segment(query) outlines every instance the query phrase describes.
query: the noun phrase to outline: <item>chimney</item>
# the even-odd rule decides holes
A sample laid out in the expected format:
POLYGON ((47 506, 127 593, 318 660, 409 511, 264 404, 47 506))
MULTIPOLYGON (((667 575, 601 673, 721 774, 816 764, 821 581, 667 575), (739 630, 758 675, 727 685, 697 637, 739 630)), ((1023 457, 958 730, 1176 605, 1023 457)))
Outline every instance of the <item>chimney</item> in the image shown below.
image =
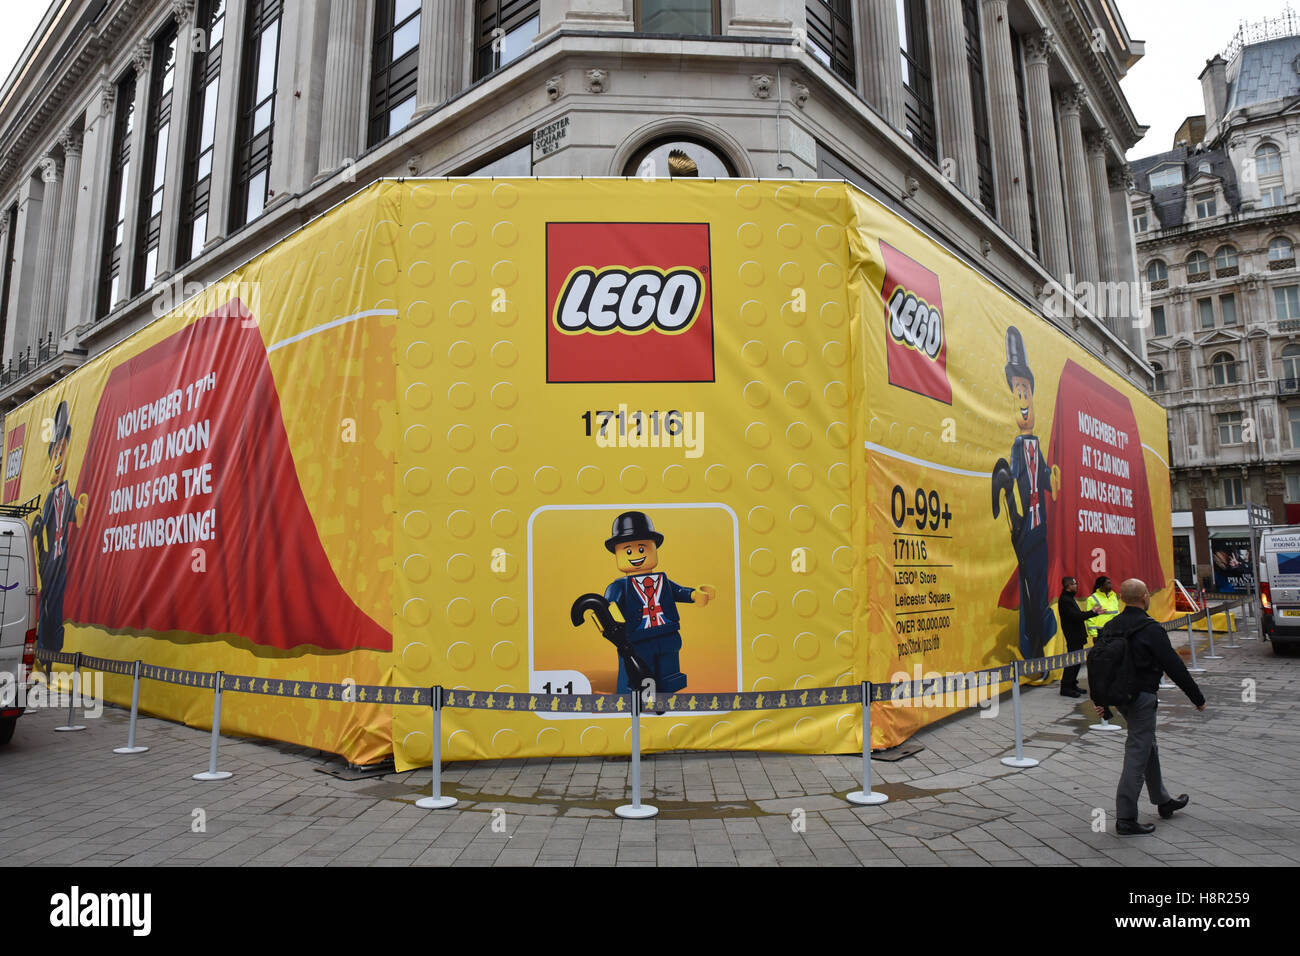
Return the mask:
POLYGON ((1226 78, 1226 61, 1217 53, 1212 59, 1206 61, 1206 65, 1199 77, 1202 85, 1205 113, 1205 123, 1207 131, 1213 128, 1222 120, 1226 106, 1227 91, 1226 78))

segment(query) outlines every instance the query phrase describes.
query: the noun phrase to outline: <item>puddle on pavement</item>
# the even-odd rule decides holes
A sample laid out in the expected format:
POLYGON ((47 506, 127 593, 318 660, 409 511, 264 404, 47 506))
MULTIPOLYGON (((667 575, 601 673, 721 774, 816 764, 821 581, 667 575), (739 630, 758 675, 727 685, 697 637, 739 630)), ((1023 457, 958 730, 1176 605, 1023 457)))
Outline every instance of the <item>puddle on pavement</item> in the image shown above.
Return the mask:
MULTIPOLYGON (((442 792, 474 805, 465 809, 490 809, 526 806, 555 808, 555 816, 590 816, 596 813, 612 814, 615 808, 630 802, 630 796, 624 795, 617 798, 576 798, 563 795, 503 796, 470 791, 444 781, 442 792)), ((759 804, 782 800, 794 800, 798 797, 774 797, 761 800, 726 800, 711 802, 681 800, 646 792, 643 801, 659 808, 659 819, 704 819, 785 816, 782 812, 762 809, 759 804)), ((357 794, 408 804, 431 794, 431 785, 413 788, 401 783, 385 782, 357 790, 357 794)), ((960 788, 924 789, 901 783, 873 783, 873 791, 884 793, 893 803, 958 791, 960 788)), ((843 800, 846 808, 854 807, 845 798, 849 790, 825 795, 808 795, 823 799, 828 796, 843 800)))

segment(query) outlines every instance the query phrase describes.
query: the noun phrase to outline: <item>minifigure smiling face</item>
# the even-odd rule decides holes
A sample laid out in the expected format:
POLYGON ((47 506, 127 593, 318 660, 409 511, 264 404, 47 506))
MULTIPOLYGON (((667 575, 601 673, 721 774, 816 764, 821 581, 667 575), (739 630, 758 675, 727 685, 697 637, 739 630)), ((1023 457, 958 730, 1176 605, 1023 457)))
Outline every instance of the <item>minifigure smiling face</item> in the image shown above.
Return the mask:
POLYGON ((52 473, 50 482, 52 486, 58 485, 63 480, 69 443, 65 436, 55 443, 50 453, 52 473))
POLYGON ((1021 433, 1027 435, 1033 432, 1035 425, 1034 392, 1032 383, 1028 379, 1018 376, 1013 376, 1011 381, 1016 423, 1021 433))
POLYGON ((630 575, 654 570, 658 564, 657 546, 653 540, 647 539, 619 543, 614 549, 617 568, 625 574, 630 575))

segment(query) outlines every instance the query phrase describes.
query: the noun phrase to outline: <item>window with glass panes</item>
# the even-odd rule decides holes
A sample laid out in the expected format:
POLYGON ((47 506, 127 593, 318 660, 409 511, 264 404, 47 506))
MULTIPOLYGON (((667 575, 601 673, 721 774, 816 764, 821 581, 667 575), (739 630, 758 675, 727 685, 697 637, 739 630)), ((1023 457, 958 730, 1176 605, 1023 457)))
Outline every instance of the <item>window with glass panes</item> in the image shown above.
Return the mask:
POLYGON ((1294 259, 1294 251, 1293 246, 1289 239, 1285 237, 1276 237, 1269 241, 1268 250, 1268 258, 1270 262, 1277 262, 1294 259))
MULTIPOLYGON (((637 27, 641 32, 692 36, 709 35, 717 32, 719 17, 720 0, 637 0, 635 8, 637 27)), ((843 6, 848 17, 849 0, 837 0, 834 6, 843 6)), ((848 57, 852 58, 852 41, 850 32, 848 57)), ((810 13, 812 5, 825 6, 821 3, 809 3, 810 13)), ((809 33, 811 39, 812 27, 810 22, 809 33)))
POLYGON ((1234 412, 1220 413, 1215 415, 1219 445, 1241 444, 1242 440, 1242 412, 1234 412))
POLYGON ((1292 448, 1300 449, 1300 405, 1289 406, 1287 410, 1289 431, 1292 448))
POLYGON ((1217 213, 1215 197, 1213 193, 1198 194, 1195 199, 1196 203, 1196 217, 1200 219, 1214 217, 1217 213))
POLYGON ((1212 298, 1202 298, 1197 300, 1197 304, 1200 323, 1202 330, 1215 327, 1215 321, 1212 298))
POLYGON ((1235 325, 1237 322, 1237 312, 1235 294, 1231 293, 1219 296, 1219 303, 1220 313, 1223 325, 1235 325))
POLYGON ((368 141, 372 146, 402 129, 410 122, 416 105, 421 0, 379 0, 376 6, 373 38, 368 141))
POLYGON ((1165 310, 1165 306, 1152 306, 1151 311, 1153 330, 1154 336, 1164 336, 1168 334, 1165 310))
POLYGON ((183 265, 199 255, 206 242, 209 217, 211 184, 225 19, 225 0, 201 0, 197 8, 195 24, 204 41, 192 53, 192 65, 181 190, 180 213, 177 235, 176 263, 183 265))
POLYGON ((157 271, 167 159, 167 150, 171 121, 177 38, 177 29, 173 23, 155 39, 151 59, 150 82, 142 159, 142 173, 136 234, 136 250, 132 278, 132 294, 138 293, 152 286, 157 271))
MULTIPOLYGON (((807 32, 809 43, 809 52, 842 79, 851 84, 855 83, 854 45, 851 4, 850 0, 810 0, 806 4, 807 32)), ((669 3, 658 3, 659 7, 674 5, 669 3)), ((646 6, 647 0, 642 0, 642 8, 646 6)))
POLYGON ((1224 478, 1221 482, 1222 505, 1228 507, 1244 505, 1244 490, 1242 478, 1224 478))
POLYGON ((1281 358, 1283 378, 1292 381, 1300 381, 1300 345, 1291 344, 1284 347, 1281 353, 1281 358))
POLYGON ((1271 186, 1260 186, 1260 193, 1259 208, 1271 208, 1285 205, 1285 197, 1284 188, 1280 185, 1275 185, 1271 186))
POLYGON ((109 171, 101 269, 96 312, 99 317, 105 316, 122 297, 123 240, 128 200, 125 184, 129 181, 131 144, 135 124, 134 109, 136 75, 132 69, 119 81, 115 90, 113 127, 109 145, 109 171))
POLYGON ((937 161, 937 148, 931 66, 926 10, 924 0, 896 0, 897 6, 904 94, 905 131, 914 146, 932 161, 937 161))
POLYGON ((1235 384, 1238 379, 1237 363, 1229 353, 1218 353, 1211 362, 1211 368, 1214 385, 1224 385, 1235 384))
POLYGON ((1275 314, 1277 319, 1282 320, 1300 318, 1300 286, 1291 285, 1274 288, 1275 314))
POLYGON ((540 15, 540 0, 476 0, 475 39, 475 79, 481 78, 508 64, 528 51, 532 40, 539 33, 540 15))
POLYGON ((982 39, 979 5, 978 0, 962 0, 962 9, 975 136, 979 199, 989 215, 996 215, 990 123, 984 73, 982 39))
POLYGON ((1147 231, 1149 220, 1147 211, 1145 209, 1137 212, 1132 218, 1134 233, 1143 233, 1147 231))
POLYGON ((243 41, 243 62, 241 70, 230 221, 231 229, 238 228, 261 215, 270 196, 270 176, 282 4, 282 0, 250 0, 245 13, 246 20, 243 41))
POLYGON ((1286 486, 1286 501, 1289 503, 1295 503, 1300 502, 1300 473, 1290 473, 1285 476, 1286 486))

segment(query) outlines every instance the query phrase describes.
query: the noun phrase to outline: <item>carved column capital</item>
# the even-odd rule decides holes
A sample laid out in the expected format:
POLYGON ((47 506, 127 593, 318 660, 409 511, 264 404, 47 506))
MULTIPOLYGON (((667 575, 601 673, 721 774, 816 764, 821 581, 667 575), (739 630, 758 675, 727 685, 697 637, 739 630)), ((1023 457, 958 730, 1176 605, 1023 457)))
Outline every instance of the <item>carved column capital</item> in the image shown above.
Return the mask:
POLYGON ((1024 37, 1023 42, 1025 59, 1028 64, 1045 64, 1056 51, 1056 41, 1055 36, 1051 30, 1045 29, 1035 33, 1029 34, 1024 37))
POLYGON ((1087 101, 1087 92, 1081 84, 1077 84, 1061 90, 1058 94, 1059 107, 1062 113, 1080 113, 1087 101))
POLYGON ((65 155, 79 155, 82 148, 82 133, 72 128, 67 128, 59 135, 59 141, 64 151, 65 155))

